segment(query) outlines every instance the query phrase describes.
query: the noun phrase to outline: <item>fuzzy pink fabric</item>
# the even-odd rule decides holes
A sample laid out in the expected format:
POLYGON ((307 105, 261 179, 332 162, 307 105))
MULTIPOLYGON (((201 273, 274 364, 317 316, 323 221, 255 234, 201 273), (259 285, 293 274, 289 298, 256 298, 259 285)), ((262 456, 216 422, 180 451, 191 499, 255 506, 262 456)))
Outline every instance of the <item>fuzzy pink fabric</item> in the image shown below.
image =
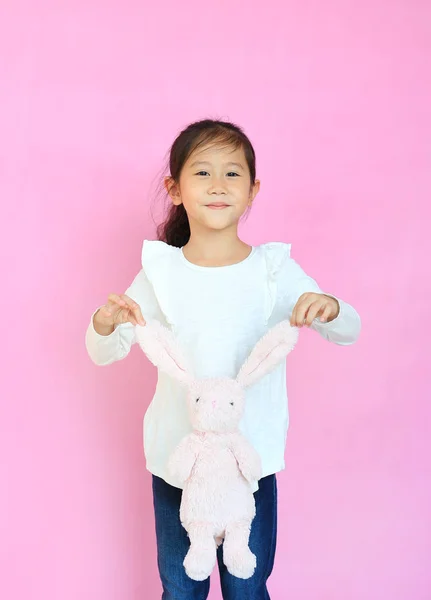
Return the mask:
POLYGON ((172 475, 184 485, 180 513, 181 522, 187 531, 191 542, 189 551, 184 561, 184 566, 189 577, 196 580, 206 580, 215 566, 217 546, 223 541, 223 560, 229 572, 236 577, 247 579, 253 575, 256 565, 256 558, 248 546, 251 524, 255 514, 254 490, 261 475, 261 464, 259 455, 239 431, 239 426, 245 407, 245 389, 276 367, 293 348, 298 338, 298 330, 291 327, 288 321, 284 321, 274 327, 258 342, 241 369, 236 380, 227 378, 195 380, 172 332, 154 320, 143 327, 136 326, 137 341, 152 363, 187 387, 188 406, 191 423, 194 431, 183 439, 170 458, 169 469, 172 475))

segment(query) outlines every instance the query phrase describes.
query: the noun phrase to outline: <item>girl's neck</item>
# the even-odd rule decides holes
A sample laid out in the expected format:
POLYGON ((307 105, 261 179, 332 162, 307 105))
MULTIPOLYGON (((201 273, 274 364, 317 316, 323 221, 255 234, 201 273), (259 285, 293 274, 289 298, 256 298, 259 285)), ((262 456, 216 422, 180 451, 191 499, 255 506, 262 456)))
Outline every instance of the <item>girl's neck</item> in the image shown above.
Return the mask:
POLYGON ((231 231, 195 232, 192 231, 189 242, 184 246, 183 251, 185 258, 192 263, 201 266, 217 267, 218 266, 226 266, 238 263, 246 259, 252 250, 251 246, 240 240, 236 231, 233 234, 231 231))

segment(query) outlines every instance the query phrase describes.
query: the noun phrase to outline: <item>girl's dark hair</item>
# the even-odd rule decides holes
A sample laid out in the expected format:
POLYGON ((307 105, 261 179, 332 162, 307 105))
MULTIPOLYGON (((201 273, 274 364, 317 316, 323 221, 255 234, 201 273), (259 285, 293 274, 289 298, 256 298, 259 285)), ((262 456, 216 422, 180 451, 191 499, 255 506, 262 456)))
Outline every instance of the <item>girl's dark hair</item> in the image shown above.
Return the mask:
MULTIPOLYGON (((180 175, 185 163, 192 153, 200 147, 212 145, 219 147, 230 147, 234 149, 243 148, 250 175, 251 185, 255 184, 256 172, 256 159, 254 149, 250 141, 241 128, 233 123, 208 119, 192 123, 178 135, 171 147, 169 155, 169 163, 170 175, 175 182, 179 182, 180 175)), ((190 229, 188 217, 183 204, 177 206, 172 204, 168 211, 165 221, 157 227, 157 238, 172 246, 179 247, 186 245, 190 238, 190 229)))

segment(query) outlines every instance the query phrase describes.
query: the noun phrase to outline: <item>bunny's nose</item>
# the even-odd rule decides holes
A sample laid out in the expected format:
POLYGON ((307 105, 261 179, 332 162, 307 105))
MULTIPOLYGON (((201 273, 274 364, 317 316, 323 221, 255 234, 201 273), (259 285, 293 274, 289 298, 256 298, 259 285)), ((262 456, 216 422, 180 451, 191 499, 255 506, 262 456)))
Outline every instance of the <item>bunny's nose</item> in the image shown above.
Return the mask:
POLYGON ((212 400, 212 407, 215 408, 216 402, 216 400, 212 400))

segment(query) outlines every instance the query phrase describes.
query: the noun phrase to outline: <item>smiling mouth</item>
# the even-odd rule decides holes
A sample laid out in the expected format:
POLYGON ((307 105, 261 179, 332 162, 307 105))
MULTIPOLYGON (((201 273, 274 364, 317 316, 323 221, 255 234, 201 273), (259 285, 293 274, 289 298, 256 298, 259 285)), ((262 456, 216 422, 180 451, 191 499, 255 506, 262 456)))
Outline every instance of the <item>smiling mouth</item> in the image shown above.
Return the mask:
POLYGON ((229 207, 229 205, 224 203, 213 203, 206 205, 208 208, 216 210, 224 209, 229 207))

